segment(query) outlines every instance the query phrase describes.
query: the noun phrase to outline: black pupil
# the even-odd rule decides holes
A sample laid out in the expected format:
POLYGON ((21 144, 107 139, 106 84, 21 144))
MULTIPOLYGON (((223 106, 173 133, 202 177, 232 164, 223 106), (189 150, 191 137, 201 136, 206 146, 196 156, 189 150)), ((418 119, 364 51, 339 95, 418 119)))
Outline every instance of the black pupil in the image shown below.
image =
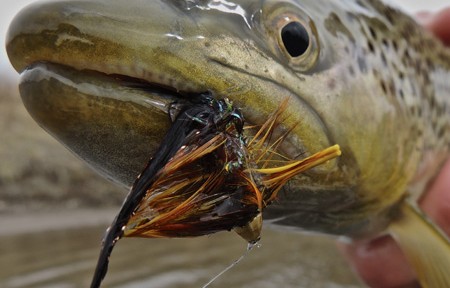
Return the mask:
POLYGON ((282 28, 281 37, 284 45, 288 53, 293 57, 298 57, 304 54, 308 48, 310 42, 308 33, 303 25, 298 22, 291 22, 282 28))

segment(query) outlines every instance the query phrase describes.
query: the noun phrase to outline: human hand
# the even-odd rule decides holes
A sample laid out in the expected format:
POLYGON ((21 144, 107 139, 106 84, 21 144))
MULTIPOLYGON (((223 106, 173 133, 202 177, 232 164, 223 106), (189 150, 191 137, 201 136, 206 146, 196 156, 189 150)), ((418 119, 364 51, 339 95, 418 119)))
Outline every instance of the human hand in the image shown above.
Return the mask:
MULTIPOLYGON (((351 244, 340 244, 339 246, 356 271, 361 277, 370 287, 379 288, 385 288, 402 287, 407 288, 420 287, 413 271, 399 247, 391 237, 387 236, 370 241, 356 241, 351 244)), ((450 235, 450 160, 448 160, 420 204, 423 211, 448 235, 450 235)), ((450 47, 450 7, 436 14, 426 13, 421 13, 417 15, 419 22, 434 34, 441 39, 444 44, 450 47)))
MULTIPOLYGON (((407 288, 420 287, 413 272, 401 250, 394 240, 388 236, 369 241, 356 241, 351 244, 340 244, 339 246, 356 271, 368 286, 376 288, 385 288, 402 287, 407 288)), ((435 223, 448 235, 450 235, 450 161, 449 159, 430 188, 425 198, 421 201, 420 206, 435 223)))
POLYGON ((424 27, 430 31, 443 42, 446 46, 450 47, 450 7, 449 7, 435 14, 427 12, 422 12, 418 13, 416 18, 418 22, 422 24, 424 27))

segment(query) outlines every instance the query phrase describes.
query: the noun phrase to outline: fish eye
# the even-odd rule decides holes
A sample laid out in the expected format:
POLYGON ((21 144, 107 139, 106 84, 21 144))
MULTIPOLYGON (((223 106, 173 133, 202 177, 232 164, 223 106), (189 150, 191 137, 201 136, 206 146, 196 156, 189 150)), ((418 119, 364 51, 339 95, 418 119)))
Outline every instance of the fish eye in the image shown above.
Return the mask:
POLYGON ((284 1, 275 1, 266 3, 261 11, 261 21, 263 24, 264 32, 271 51, 281 62, 284 62, 297 72, 307 72, 312 70, 316 65, 318 61, 320 53, 320 46, 317 28, 312 18, 300 7, 291 4, 284 1))
POLYGON ((310 38, 308 32, 304 26, 299 22, 295 21, 287 24, 282 28, 281 33, 281 39, 285 49, 291 57, 297 57, 301 56, 306 53, 309 47, 310 43, 310 38))

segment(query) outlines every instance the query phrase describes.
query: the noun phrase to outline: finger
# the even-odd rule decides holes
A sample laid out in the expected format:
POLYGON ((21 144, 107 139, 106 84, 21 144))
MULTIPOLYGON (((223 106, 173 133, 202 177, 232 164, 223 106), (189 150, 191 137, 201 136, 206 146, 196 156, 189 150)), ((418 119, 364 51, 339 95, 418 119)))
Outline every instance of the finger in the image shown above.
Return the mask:
POLYGON ((350 245, 346 244, 339 244, 339 247, 351 264, 353 269, 364 281, 369 286, 375 288, 411 287, 419 287, 416 281, 416 277, 406 260, 401 250, 391 237, 386 236, 372 241, 366 241, 354 242, 350 245))
POLYGON ((419 23, 420 23, 433 33, 436 36, 441 39, 441 40, 446 46, 450 46, 450 7, 445 9, 444 9, 435 14, 428 12, 422 12, 417 14, 417 19, 419 23))
MULTIPOLYGON (((392 238, 387 236, 373 241, 355 242, 350 245, 344 244, 339 245, 344 254, 350 261, 354 269, 370 287, 384 288, 393 287, 416 287, 415 276, 399 247, 392 238)), ((423 200, 420 204, 422 208, 431 219, 442 228, 444 232, 450 235, 450 159, 444 166, 423 200)))

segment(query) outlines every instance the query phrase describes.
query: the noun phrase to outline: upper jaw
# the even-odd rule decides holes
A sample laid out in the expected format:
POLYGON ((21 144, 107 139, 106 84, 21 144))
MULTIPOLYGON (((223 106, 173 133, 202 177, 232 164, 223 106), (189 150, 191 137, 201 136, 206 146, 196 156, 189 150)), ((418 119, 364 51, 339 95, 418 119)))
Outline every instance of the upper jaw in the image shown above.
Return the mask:
POLYGON ((147 1, 141 5, 129 5, 128 1, 113 1, 99 0, 97 1, 64 1, 38 2, 25 8, 15 17, 8 30, 6 42, 6 47, 10 61, 15 69, 20 73, 30 66, 37 62, 48 62, 64 65, 79 70, 91 70, 98 71, 108 74, 119 74, 163 84, 168 84, 175 79, 165 79, 168 73, 162 71, 168 67, 163 67, 173 53, 163 45, 173 46, 169 42, 172 23, 174 19, 187 21, 186 17, 178 17, 175 9, 171 9, 161 1, 147 1))
POLYGON ((166 43, 164 33, 154 30, 150 33, 149 27, 159 27, 166 29, 163 19, 176 19, 171 8, 164 12, 168 18, 162 15, 150 17, 152 10, 164 3, 157 1, 147 1, 137 10, 129 5, 128 1, 101 1, 68 1, 39 2, 29 6, 19 13, 10 26, 7 38, 7 52, 12 65, 21 75, 20 91, 24 104, 34 119, 47 131, 103 175, 126 186, 131 185, 159 144, 170 124, 170 119, 167 114, 170 103, 179 101, 182 94, 205 91, 204 87, 194 86, 193 81, 184 81, 178 77, 167 77, 164 55, 158 59, 152 51, 157 43, 166 43))

